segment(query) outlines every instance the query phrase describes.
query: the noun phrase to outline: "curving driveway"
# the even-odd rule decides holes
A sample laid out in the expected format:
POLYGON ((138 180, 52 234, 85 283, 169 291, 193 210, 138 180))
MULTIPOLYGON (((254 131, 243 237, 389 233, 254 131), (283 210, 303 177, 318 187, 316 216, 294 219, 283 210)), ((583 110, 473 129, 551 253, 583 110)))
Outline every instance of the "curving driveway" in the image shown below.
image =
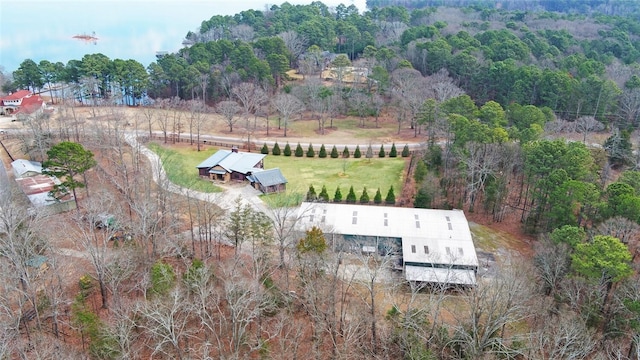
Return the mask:
POLYGON ((124 135, 126 141, 132 148, 136 148, 149 159, 152 168, 153 180, 161 186, 174 193, 213 203, 225 210, 232 210, 238 198, 243 205, 249 205, 253 209, 268 214, 267 207, 259 197, 262 193, 247 184, 216 185, 225 190, 218 193, 205 193, 178 186, 167 179, 167 175, 162 165, 161 159, 152 151, 137 141, 136 134, 132 133, 128 133, 124 135))

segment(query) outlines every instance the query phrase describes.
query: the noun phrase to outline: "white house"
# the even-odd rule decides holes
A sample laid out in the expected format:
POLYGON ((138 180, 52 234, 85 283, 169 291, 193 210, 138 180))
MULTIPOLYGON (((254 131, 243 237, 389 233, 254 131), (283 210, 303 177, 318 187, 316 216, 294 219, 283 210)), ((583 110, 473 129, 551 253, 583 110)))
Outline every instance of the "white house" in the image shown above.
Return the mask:
POLYGON ((406 280, 414 282, 439 283, 462 285, 474 285, 476 281, 476 274, 478 267, 478 261, 470 229, 463 210, 443 210, 329 203, 315 203, 303 202, 298 213, 300 217, 299 228, 305 230, 315 226, 321 228, 328 238, 334 241, 334 247, 350 251, 388 253, 393 253, 401 257, 401 263, 406 280))

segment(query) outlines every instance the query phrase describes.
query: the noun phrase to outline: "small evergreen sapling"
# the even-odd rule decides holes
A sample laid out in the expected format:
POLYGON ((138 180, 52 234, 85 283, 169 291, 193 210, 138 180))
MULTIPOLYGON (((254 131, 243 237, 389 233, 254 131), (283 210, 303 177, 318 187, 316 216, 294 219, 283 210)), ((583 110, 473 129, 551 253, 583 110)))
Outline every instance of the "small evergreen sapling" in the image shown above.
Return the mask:
POLYGON ((366 187, 364 187, 362 194, 360 198, 360 203, 365 204, 369 203, 370 199, 369 200, 369 195, 368 195, 366 187))
POLYGON ((380 149, 379 154, 378 154, 380 158, 384 158, 386 154, 385 155, 384 145, 381 145, 380 149))
POLYGON ((326 149, 324 144, 322 144, 318 155, 319 155, 319 158, 326 158, 327 156, 327 154, 326 149))
POLYGON ((378 188, 374 197, 374 203, 377 204, 381 204, 382 202, 382 196, 379 188, 378 188))
POLYGON ((261 149, 261 154, 263 154, 267 155, 269 152, 269 151, 268 147, 266 143, 264 143, 262 148, 261 149))
POLYGON ((338 158, 339 156, 338 150, 337 149, 335 145, 334 145, 331 151, 330 156, 332 158, 338 158))
POLYGON ((309 144, 309 147, 306 154, 307 157, 312 158, 315 156, 315 150, 313 148, 312 144, 309 144))
POLYGON ((361 158, 361 151, 359 147, 359 145, 357 145, 354 153, 354 158, 361 158))
POLYGON ((340 188, 338 185, 335 192, 333 201, 337 203, 343 202, 342 201, 342 195, 340 189, 340 188))
POLYGON ((373 151, 371 145, 369 145, 367 149, 365 157, 368 159, 371 159, 373 156, 373 151))
POLYGON ((406 143, 402 151, 401 156, 404 157, 408 157, 410 155, 410 151, 408 146, 406 143))
POLYGON ((313 185, 310 185, 306 196, 307 201, 314 201, 317 199, 317 195, 313 185))
POLYGON ((387 194, 385 201, 386 204, 390 204, 391 205, 395 204, 395 196, 393 186, 391 186, 387 194))
POLYGON ((354 191, 353 186, 351 186, 349 190, 348 194, 346 198, 346 202, 349 203, 355 203, 357 199, 356 195, 354 191))
POLYGON ((324 202, 328 202, 329 200, 329 196, 325 185, 323 185, 321 191, 318 196, 319 200, 323 201, 324 202))
POLYGON ((295 150, 295 156, 298 157, 302 157, 304 154, 304 152, 299 142, 295 150))
POLYGON ((291 148, 288 142, 286 144, 283 152, 284 156, 291 156, 292 153, 291 148))
POLYGON ((272 155, 276 155, 277 156, 281 155, 281 150, 278 143, 276 141, 272 150, 272 155))
POLYGON ((396 143, 392 143, 392 145, 391 149, 389 153, 389 157, 393 158, 397 157, 397 150, 395 144, 396 143))
POLYGON ((348 158, 350 157, 350 153, 348 148, 346 145, 342 153, 342 157, 344 158, 348 158))

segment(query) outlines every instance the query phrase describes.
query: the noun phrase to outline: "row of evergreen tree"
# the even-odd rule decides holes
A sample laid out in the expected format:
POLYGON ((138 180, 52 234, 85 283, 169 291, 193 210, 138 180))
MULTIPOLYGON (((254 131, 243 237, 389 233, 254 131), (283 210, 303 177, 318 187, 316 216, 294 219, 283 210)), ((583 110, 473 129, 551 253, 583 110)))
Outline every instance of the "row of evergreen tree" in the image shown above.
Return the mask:
MULTIPOLYGON (((282 152, 277 141, 271 150, 271 155, 278 155, 291 156, 292 154, 296 157, 303 157, 305 153, 300 143, 298 143, 296 148, 293 152, 288 142, 282 152)), ((318 157, 325 158, 329 155, 332 158, 339 158, 340 155, 336 146, 334 145, 330 153, 328 154, 324 144, 322 144, 318 153, 318 157)), ((316 157, 316 151, 311 143, 306 152, 306 157, 316 157)), ((398 156, 398 153, 394 142, 389 152, 388 156, 394 158, 398 156)), ((401 153, 401 157, 407 157, 411 154, 408 145, 405 145, 401 153)), ((358 144, 353 154, 354 158, 361 158, 363 154, 358 144)), ((382 158, 387 156, 387 152, 382 144, 378 153, 378 157, 382 158)), ((373 158, 373 150, 370 144, 366 150, 365 157, 368 158, 373 158)), ((349 158, 351 153, 346 145, 342 152, 342 158, 349 158)), ((270 150, 266 142, 261 149, 261 153, 266 155, 269 154, 270 150)))
MULTIPOLYGON (((306 196, 306 201, 312 201, 329 202, 330 198, 325 185, 323 185, 319 194, 317 194, 313 185, 310 185, 306 196)), ((351 186, 344 202, 354 204, 358 202, 362 204, 370 204, 370 197, 365 186, 362 193, 358 199, 353 187, 351 186)), ((395 205, 395 195, 393 187, 392 185, 388 191, 386 196, 384 199, 384 203, 388 205, 395 205)), ((334 194, 332 201, 336 203, 340 203, 343 202, 343 196, 339 186, 338 186, 334 194)), ((373 201, 374 204, 382 204, 383 202, 382 194, 379 188, 378 188, 374 196, 373 201)))

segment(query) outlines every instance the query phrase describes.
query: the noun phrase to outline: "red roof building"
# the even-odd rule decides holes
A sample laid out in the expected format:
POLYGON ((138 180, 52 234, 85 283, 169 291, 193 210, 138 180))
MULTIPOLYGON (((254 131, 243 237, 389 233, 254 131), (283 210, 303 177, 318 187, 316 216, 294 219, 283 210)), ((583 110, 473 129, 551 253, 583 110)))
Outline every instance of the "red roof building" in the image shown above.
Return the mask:
POLYGON ((33 94, 28 90, 20 90, 6 96, 0 98, 0 113, 5 115, 12 114, 21 114, 28 115, 44 108, 45 104, 41 97, 33 94))

